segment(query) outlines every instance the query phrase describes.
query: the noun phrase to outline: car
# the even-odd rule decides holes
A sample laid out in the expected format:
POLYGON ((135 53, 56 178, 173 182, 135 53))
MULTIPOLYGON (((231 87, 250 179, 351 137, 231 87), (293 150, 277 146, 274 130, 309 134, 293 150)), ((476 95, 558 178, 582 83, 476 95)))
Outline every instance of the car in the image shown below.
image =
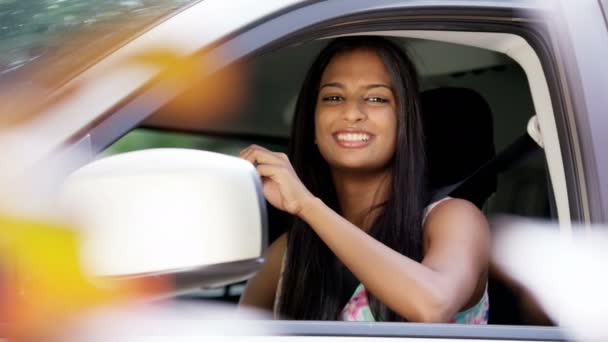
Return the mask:
MULTIPOLYGON (((232 154, 252 142, 277 150, 286 150, 294 100, 305 71, 315 54, 332 37, 347 35, 380 35, 389 37, 408 49, 420 73, 422 89, 465 88, 480 94, 490 110, 496 156, 459 179, 459 185, 476 184, 480 172, 497 176, 497 185, 491 196, 481 205, 487 215, 511 214, 555 220, 564 233, 572 232, 573 223, 607 223, 608 212, 608 162, 601 148, 607 145, 605 110, 608 106, 608 70, 602 63, 608 60, 608 2, 604 0, 560 1, 493 0, 489 1, 431 0, 266 0, 262 2, 209 0, 177 2, 138 23, 130 22, 126 33, 107 38, 90 26, 82 49, 77 43, 54 52, 37 50, 16 62, 8 62, 0 75, 0 97, 14 100, 25 88, 27 96, 42 100, 36 105, 18 107, 29 117, 0 138, 6 150, 22 148, 23 137, 34 131, 43 140, 31 146, 23 157, 25 165, 38 165, 76 149, 85 153, 74 169, 104 156, 136 150, 161 147, 193 148, 232 154)), ((482 327, 435 324, 314 322, 273 321, 260 323, 286 339, 336 337, 363 339, 388 338, 411 340, 439 339, 560 341, 568 336, 532 303, 520 300, 521 291, 507 287, 497 275, 491 282, 491 325, 482 327)), ((243 284, 237 284, 214 291, 194 291, 180 298, 213 298, 230 302, 237 300, 243 284)), ((447 126, 457 135, 461 128, 474 135, 481 129, 477 121, 462 121, 460 126, 447 126)), ((456 168, 472 151, 460 148, 446 166, 456 168)), ((460 104, 457 98, 453 107, 455 115, 465 115, 471 103, 460 104)), ((268 236, 271 242, 284 228, 270 222, 268 236)), ((281 219, 270 207, 269 218, 281 219)))

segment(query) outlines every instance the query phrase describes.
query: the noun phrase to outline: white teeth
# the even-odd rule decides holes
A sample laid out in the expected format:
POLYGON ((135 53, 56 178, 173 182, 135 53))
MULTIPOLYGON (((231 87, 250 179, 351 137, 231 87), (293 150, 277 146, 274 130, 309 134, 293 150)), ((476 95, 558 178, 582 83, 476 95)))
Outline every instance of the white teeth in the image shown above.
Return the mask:
POLYGON ((342 133, 337 135, 338 140, 352 142, 368 141, 370 140, 370 136, 368 134, 360 133, 342 133))

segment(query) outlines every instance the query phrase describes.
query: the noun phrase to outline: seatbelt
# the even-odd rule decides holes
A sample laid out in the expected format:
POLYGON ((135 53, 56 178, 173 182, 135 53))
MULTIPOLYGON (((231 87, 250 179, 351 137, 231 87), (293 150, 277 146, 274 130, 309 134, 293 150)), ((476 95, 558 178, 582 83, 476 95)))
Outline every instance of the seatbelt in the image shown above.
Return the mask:
POLYGON ((467 199, 466 194, 471 192, 475 185, 480 181, 497 175, 513 167, 524 160, 531 157, 542 150, 543 142, 536 116, 533 116, 528 123, 526 132, 493 158, 483 165, 472 174, 464 180, 460 182, 441 189, 433 197, 434 201, 447 196, 467 199))

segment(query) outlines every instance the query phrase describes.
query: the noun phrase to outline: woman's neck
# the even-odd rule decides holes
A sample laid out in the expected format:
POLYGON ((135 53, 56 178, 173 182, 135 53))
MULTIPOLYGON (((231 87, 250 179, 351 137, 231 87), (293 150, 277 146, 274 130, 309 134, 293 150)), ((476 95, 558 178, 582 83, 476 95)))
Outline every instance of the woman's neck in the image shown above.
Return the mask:
POLYGON ((383 208, 382 204, 387 200, 390 193, 391 174, 391 170, 373 173, 357 173, 345 172, 334 170, 332 176, 339 204, 342 212, 342 216, 355 225, 366 231, 370 228, 377 216, 382 212, 383 208))

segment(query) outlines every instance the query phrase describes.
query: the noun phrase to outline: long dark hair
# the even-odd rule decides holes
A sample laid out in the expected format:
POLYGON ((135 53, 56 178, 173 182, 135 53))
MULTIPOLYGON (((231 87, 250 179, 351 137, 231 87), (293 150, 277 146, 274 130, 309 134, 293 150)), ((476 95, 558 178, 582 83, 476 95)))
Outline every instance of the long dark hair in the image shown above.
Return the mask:
MULTIPOLYGON (((325 47, 309 69, 297 101, 288 154, 295 170, 307 188, 327 205, 340 214, 340 208, 328 164, 322 157, 315 143, 315 110, 322 74, 333 57, 338 54, 360 49, 369 49, 377 52, 391 77, 397 103, 398 129, 395 155, 392 159, 391 191, 382 211, 370 228, 369 234, 379 241, 398 252, 416 261, 422 261, 422 214, 427 201, 426 170, 423 130, 421 120, 417 77, 412 63, 403 50, 396 44, 384 38, 358 36, 337 38, 325 47)), ((342 276, 341 263, 307 223, 295 217, 288 234, 287 261, 282 285, 279 312, 284 318, 310 320, 338 320, 341 312, 343 291, 349 291, 342 276)), ((376 320, 389 321, 401 321, 405 319, 397 315, 368 291, 370 306, 376 320)))

